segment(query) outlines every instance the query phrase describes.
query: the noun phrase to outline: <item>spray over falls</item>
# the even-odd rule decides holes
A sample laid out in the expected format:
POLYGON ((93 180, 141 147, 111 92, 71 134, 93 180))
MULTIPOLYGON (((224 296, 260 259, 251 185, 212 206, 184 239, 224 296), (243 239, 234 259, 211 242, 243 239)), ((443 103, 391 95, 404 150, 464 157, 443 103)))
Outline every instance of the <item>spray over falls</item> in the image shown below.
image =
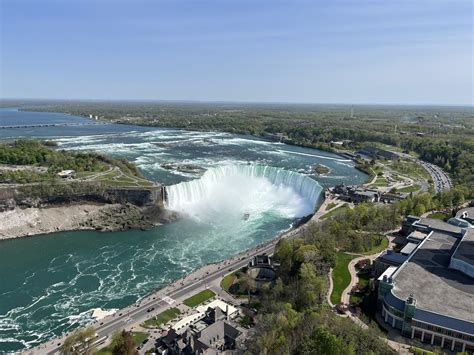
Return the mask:
POLYGON ((179 212, 201 220, 221 218, 228 218, 235 219, 250 216, 250 218, 272 213, 287 218, 298 218, 313 213, 321 193, 322 189, 318 182, 307 176, 281 168, 259 165, 227 165, 207 170, 201 178, 194 180, 173 185, 166 188, 166 207, 171 210, 179 212))

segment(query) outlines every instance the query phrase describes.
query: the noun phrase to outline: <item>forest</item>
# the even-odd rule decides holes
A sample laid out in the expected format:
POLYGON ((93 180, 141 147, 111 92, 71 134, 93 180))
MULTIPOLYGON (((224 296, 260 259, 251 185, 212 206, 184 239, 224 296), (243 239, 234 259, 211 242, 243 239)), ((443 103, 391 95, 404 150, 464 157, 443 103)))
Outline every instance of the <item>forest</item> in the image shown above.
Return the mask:
POLYGON ((334 151, 336 147, 333 143, 343 141, 343 146, 337 145, 337 149, 357 150, 368 145, 384 144, 417 155, 423 160, 436 164, 449 173, 457 184, 466 184, 474 190, 474 114, 471 107, 402 106, 351 105, 269 104, 175 102, 131 102, 45 101, 3 101, 0 106, 19 107, 25 110, 50 111, 63 112, 87 117, 91 114, 99 116, 101 120, 107 120, 120 123, 179 128, 193 130, 209 130, 252 135, 264 137, 278 133, 282 134, 283 140, 287 143, 334 151))
POLYGON ((0 164, 14 166, 44 167, 46 169, 41 170, 21 169, 4 169, 0 170, 0 183, 30 183, 44 181, 50 181, 55 179, 57 172, 64 170, 73 170, 79 173, 90 172, 98 172, 107 170, 111 166, 117 166, 123 171, 133 176, 140 176, 138 169, 126 160, 107 157, 96 153, 88 152, 87 153, 66 151, 57 149, 56 144, 50 141, 22 140, 16 140, 16 141, 0 144, 0 164))

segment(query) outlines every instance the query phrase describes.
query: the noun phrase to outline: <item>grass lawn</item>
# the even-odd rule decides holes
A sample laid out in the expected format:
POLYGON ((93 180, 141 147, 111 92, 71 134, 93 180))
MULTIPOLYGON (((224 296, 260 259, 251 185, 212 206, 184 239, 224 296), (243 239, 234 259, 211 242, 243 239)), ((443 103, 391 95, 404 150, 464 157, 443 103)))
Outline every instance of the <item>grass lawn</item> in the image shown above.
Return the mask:
POLYGON ((132 336, 135 343, 137 345, 141 344, 143 341, 149 337, 149 334, 145 332, 132 332, 132 336))
POLYGON ((194 307, 198 305, 215 296, 215 294, 212 290, 208 289, 205 290, 200 292, 184 300, 183 303, 189 307, 194 307))
POLYGON ((376 245, 374 246, 370 249, 362 253, 362 254, 367 255, 375 254, 384 250, 387 249, 389 242, 387 238, 385 237, 383 237, 379 245, 376 245))
POLYGON ((347 254, 343 252, 338 252, 336 259, 336 264, 332 272, 333 286, 333 290, 331 294, 331 302, 334 304, 341 302, 342 291, 349 285, 351 278, 348 268, 348 265, 351 260, 355 258, 355 256, 347 254))
POLYGON ((148 328, 155 328, 160 326, 175 318, 181 313, 179 309, 174 307, 167 310, 166 310, 154 317, 145 321, 142 325, 143 327, 148 328))
POLYGON ((432 213, 427 216, 429 218, 437 219, 445 221, 451 217, 447 214, 440 212, 434 212, 436 213, 432 213))
POLYGON ((231 274, 225 276, 222 280, 220 284, 221 288, 227 291, 229 291, 229 289, 235 281, 236 277, 235 273, 231 273, 231 274))
POLYGON ((325 210, 329 210, 335 207, 337 204, 333 202, 332 202, 327 205, 325 210))
POLYGON ((413 178, 422 178, 426 180, 431 180, 431 175, 420 164, 410 161, 405 160, 401 160, 397 162, 394 162, 391 166, 391 168, 401 173, 413 178))
POLYGON ((408 350, 412 353, 416 355, 432 355, 435 353, 433 352, 419 348, 415 347, 412 347, 408 350))
POLYGON ((336 214, 347 210, 348 208, 349 210, 349 206, 346 205, 348 204, 343 204, 345 205, 340 206, 329 212, 325 214, 320 217, 322 219, 326 219, 331 217, 336 214))
POLYGON ((415 184, 403 188, 397 189, 397 192, 407 193, 411 192, 415 192, 421 189, 421 186, 417 184, 415 184))
MULTIPOLYGON (((132 332, 132 337, 136 346, 137 346, 143 342, 143 341, 149 337, 149 334, 144 332, 132 332)), ((111 346, 110 345, 106 347, 96 351, 92 353, 95 355, 111 355, 113 354, 111 346)))
POLYGON ((388 186, 387 181, 384 176, 377 176, 376 180, 371 186, 381 187, 385 187, 388 186))

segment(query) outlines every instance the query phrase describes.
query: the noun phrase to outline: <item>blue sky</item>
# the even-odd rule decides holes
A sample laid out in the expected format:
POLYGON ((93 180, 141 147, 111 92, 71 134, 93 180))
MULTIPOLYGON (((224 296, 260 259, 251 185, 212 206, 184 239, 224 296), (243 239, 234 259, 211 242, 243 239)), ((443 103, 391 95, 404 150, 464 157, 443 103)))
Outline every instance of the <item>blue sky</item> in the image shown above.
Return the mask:
POLYGON ((353 0, 301 1, 217 0, 213 1, 157 0, 1 0, 1 97, 38 98, 197 100, 273 102, 450 104, 473 104, 473 6, 470 0, 353 0))

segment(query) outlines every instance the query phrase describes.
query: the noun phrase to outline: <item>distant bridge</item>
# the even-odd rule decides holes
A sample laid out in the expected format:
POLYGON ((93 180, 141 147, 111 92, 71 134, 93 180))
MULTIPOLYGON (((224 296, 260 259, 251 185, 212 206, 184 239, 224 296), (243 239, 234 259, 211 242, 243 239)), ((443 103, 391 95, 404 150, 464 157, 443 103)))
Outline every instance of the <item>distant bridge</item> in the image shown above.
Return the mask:
POLYGON ((28 128, 49 127, 59 127, 80 126, 99 125, 103 125, 108 123, 102 122, 84 122, 82 123, 58 123, 36 124, 14 125, 4 125, 0 126, 0 129, 11 129, 28 128))

